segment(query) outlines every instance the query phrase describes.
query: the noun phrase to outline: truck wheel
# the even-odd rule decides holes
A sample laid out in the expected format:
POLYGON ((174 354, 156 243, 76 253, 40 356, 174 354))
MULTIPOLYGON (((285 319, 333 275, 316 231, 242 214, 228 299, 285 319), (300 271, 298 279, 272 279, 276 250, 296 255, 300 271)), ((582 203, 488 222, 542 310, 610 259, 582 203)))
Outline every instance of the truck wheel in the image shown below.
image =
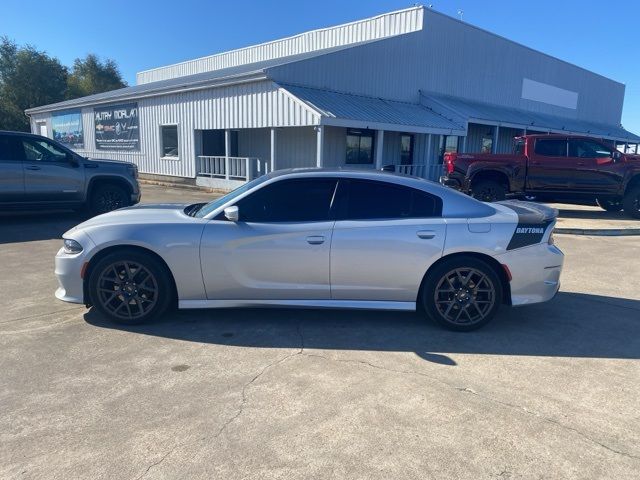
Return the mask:
POLYGON ((599 207, 606 211, 613 212, 618 212, 622 210, 623 206, 621 200, 601 199, 597 199, 596 202, 599 207))
POLYGON ((469 331, 477 329, 489 322, 495 315, 500 305, 502 297, 502 284, 496 272, 487 264, 483 261, 472 257, 459 257, 443 261, 427 274, 420 295, 420 299, 426 314, 440 325, 451 330, 460 331, 469 331))
POLYGON ((625 213, 630 216, 634 218, 640 219, 640 184, 628 190, 623 199, 622 205, 625 213))
POLYGON ((498 182, 491 180, 481 180, 472 186, 472 197, 484 202, 491 202, 504 200, 506 197, 506 189, 498 182))
POLYGON ((89 208, 92 215, 99 215, 120 208, 128 206, 130 204, 128 195, 125 189, 115 184, 102 184, 93 189, 90 198, 89 208))

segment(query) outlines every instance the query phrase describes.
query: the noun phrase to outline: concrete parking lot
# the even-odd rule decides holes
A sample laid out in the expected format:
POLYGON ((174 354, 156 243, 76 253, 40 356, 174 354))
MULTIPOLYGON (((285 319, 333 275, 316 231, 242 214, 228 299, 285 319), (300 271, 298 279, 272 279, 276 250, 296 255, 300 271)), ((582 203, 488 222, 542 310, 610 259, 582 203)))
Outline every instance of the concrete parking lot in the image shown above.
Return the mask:
MULTIPOLYGON (((496 320, 480 331, 462 335, 442 330, 416 314, 359 311, 283 310, 234 310, 178 312, 151 326, 123 327, 109 323, 82 306, 61 303, 54 298, 53 257, 61 244, 60 235, 82 219, 73 213, 36 213, 0 217, 0 479, 278 478, 360 478, 365 479, 424 478, 637 478, 640 470, 640 314, 640 237, 600 237, 557 235, 556 242, 567 255, 560 294, 550 303, 502 311, 496 320)), ((206 200, 211 194, 145 185, 142 202, 206 200)))

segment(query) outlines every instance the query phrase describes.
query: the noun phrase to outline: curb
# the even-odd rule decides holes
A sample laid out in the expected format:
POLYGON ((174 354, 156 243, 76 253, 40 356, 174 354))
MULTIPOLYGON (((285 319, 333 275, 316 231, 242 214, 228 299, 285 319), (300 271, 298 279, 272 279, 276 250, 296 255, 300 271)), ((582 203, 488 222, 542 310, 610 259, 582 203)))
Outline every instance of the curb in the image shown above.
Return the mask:
POLYGON ((159 181, 154 180, 142 179, 138 178, 138 182, 143 185, 149 185, 164 186, 166 187, 180 189, 196 191, 208 193, 218 193, 222 194, 227 193, 227 191, 205 187, 175 183, 159 181))
POLYGON ((575 235, 598 236, 640 236, 640 228, 616 229, 591 229, 569 228, 561 228, 554 228, 553 233, 575 235))

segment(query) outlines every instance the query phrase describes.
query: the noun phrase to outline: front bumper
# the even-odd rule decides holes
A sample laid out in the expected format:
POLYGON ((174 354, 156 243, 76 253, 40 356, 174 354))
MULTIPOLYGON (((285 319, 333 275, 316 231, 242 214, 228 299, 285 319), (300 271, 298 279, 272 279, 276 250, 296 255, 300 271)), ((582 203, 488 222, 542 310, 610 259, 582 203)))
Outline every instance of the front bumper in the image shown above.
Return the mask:
POLYGON ((83 304, 86 303, 84 297, 84 281, 82 277, 84 266, 88 261, 90 256, 90 252, 96 247, 87 235, 81 232, 76 231, 69 235, 65 234, 65 238, 71 238, 79 242, 83 247, 83 251, 77 254, 67 254, 62 247, 55 256, 55 273, 58 283, 58 287, 55 293, 56 298, 66 302, 83 304))
POLYGON ((547 301, 552 299, 558 291, 560 286, 560 277, 564 261, 564 254, 555 246, 544 242, 527 247, 516 249, 495 257, 500 263, 507 266, 513 278, 510 283, 511 293, 511 302, 513 306, 533 304, 547 301))

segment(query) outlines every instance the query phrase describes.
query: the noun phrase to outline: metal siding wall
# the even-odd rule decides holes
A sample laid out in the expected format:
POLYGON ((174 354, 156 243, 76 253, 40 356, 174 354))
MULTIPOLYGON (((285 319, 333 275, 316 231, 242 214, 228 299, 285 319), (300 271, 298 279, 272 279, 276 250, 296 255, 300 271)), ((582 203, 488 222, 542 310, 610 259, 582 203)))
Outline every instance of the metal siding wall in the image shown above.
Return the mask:
POLYGON ((499 131, 499 136, 497 149, 497 153, 511 153, 513 150, 513 141, 514 137, 522 135, 523 131, 519 129, 501 127, 499 131))
POLYGON ((276 169, 279 170, 288 168, 303 167, 316 167, 316 133, 313 127, 299 127, 297 128, 285 128, 277 130, 276 155, 276 169))
POLYGON ((500 105, 608 124, 619 125, 624 97, 624 85, 433 11, 426 8, 422 30, 357 46, 320 56, 267 69, 268 74, 277 82, 298 84, 339 91, 413 102, 419 101, 418 91, 440 93, 500 105), (577 110, 565 108, 521 98, 524 77, 579 93, 577 110))
POLYGON ((494 127, 486 125, 472 124, 470 123, 468 128, 467 143, 467 153, 480 153, 482 148, 482 138, 486 136, 492 137, 494 127))
POLYGON ((329 28, 307 32, 291 37, 257 45, 141 72, 137 73, 137 85, 156 81, 257 62, 331 48, 388 37, 418 30, 423 26, 423 11, 422 7, 418 7, 385 14, 379 16, 329 28))
POLYGON ((324 138, 325 136, 324 147, 324 167, 337 167, 345 165, 346 153, 346 128, 336 127, 325 127, 324 138))
POLYGON ((119 152, 96 150, 95 145, 93 111, 92 107, 82 108, 85 148, 77 152, 83 155, 95 158, 105 158, 136 163, 141 172, 172 176, 195 177, 195 157, 197 149, 195 143, 195 130, 231 128, 235 129, 295 126, 300 125, 314 125, 319 123, 319 116, 302 104, 281 91, 272 81, 242 84, 214 89, 201 90, 148 98, 138 100, 140 131, 140 152, 119 152), (160 127, 164 124, 178 124, 179 132, 179 160, 163 160, 160 156, 160 127))
POLYGON ((243 157, 257 157, 266 161, 270 160, 270 129, 265 128, 263 129, 244 129, 238 130, 238 156, 243 157))

